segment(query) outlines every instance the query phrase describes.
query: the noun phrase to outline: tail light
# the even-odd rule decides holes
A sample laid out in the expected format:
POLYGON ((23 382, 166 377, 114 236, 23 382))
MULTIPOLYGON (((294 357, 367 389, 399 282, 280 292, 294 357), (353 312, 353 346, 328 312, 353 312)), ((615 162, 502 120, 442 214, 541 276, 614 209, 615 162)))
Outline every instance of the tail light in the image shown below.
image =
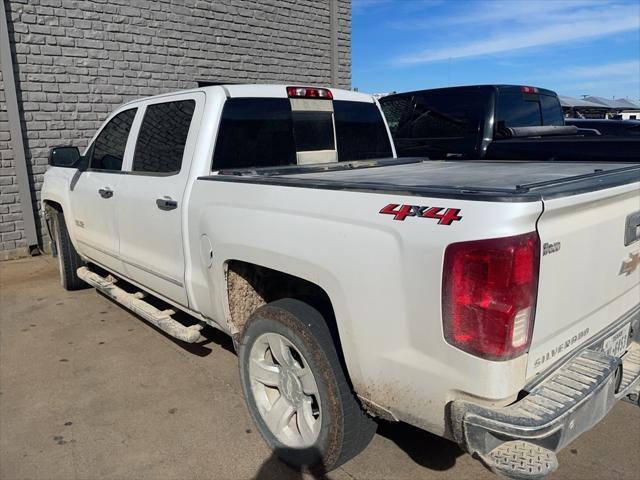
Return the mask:
POLYGON ((455 243, 448 246, 444 258, 442 307, 444 335, 447 342, 468 353, 490 360, 505 360, 516 357, 528 349, 534 320, 538 281, 540 246, 537 232, 510 237, 455 243))
POLYGON ((539 92, 538 88, 534 87, 526 86, 522 86, 521 88, 521 92, 524 93, 530 93, 532 94, 539 93, 539 92))
POLYGON ((328 89, 324 88, 306 87, 291 86, 287 87, 287 97, 294 98, 306 98, 329 99, 333 99, 332 92, 328 89))

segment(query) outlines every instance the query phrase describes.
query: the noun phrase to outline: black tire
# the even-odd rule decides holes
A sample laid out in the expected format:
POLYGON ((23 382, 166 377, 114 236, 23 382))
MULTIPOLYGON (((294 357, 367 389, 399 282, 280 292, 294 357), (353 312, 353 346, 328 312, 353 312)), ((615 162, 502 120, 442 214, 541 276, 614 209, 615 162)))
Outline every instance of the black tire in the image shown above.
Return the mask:
POLYGON ((287 298, 270 303, 259 308, 251 316, 240 340, 238 354, 242 389, 250 413, 258 429, 268 445, 283 461, 298 467, 306 467, 315 472, 328 472, 348 461, 367 447, 376 431, 377 424, 362 409, 348 383, 341 365, 329 330, 322 316, 316 309, 298 300, 287 298), (269 428, 258 409, 251 386, 249 371, 250 355, 253 345, 260 336, 274 333, 283 336, 297 349, 313 374, 318 388, 319 403, 322 413, 318 436, 313 445, 303 448, 294 448, 279 441, 269 428))
POLYGON ((53 225, 59 269, 60 281, 64 289, 70 291, 77 290, 90 287, 83 281, 77 276, 77 269, 85 264, 78 254, 70 239, 66 225, 64 214, 56 209, 52 214, 53 225))

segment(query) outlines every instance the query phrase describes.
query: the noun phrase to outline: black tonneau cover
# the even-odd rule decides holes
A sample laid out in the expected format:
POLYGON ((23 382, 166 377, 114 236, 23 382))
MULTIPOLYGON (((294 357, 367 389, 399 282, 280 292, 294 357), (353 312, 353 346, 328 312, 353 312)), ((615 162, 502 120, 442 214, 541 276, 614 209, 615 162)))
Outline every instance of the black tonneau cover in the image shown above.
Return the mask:
POLYGON ((640 181, 640 164, 621 163, 526 161, 439 161, 415 159, 403 159, 361 162, 351 162, 347 164, 330 164, 288 168, 225 172, 199 179, 206 180, 264 184, 306 188, 376 192, 425 196, 465 198, 492 201, 528 201, 582 193, 640 181))

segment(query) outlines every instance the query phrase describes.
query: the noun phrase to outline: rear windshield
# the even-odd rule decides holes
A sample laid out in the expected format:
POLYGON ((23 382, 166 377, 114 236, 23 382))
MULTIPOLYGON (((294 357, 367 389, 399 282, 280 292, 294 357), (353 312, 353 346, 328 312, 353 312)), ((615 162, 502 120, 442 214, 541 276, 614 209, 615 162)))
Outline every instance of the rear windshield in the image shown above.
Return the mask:
POLYGON ((564 124, 562 109, 558 100, 555 96, 531 93, 511 92, 500 92, 497 99, 496 112, 496 127, 499 132, 501 128, 551 125, 560 126, 564 124))
MULTIPOLYGON (((292 111, 290 99, 281 98, 233 98, 226 101, 222 114, 211 170, 296 165, 298 152, 328 151, 337 150, 337 161, 345 161, 389 157, 393 154, 382 116, 374 103, 332 100, 333 111, 292 111)), ((313 100, 321 103, 327 100, 313 100)))

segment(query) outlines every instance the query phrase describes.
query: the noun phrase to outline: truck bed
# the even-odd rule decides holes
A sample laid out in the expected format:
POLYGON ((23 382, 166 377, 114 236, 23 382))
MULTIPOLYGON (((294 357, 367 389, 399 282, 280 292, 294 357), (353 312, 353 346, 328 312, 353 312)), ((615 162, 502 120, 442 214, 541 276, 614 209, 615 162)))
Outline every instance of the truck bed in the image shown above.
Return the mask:
POLYGON ((365 191, 438 197, 475 198, 479 200, 500 201, 528 201, 569 195, 621 185, 640 180, 640 164, 585 162, 561 162, 477 161, 437 161, 418 159, 401 159, 299 167, 289 167, 270 169, 225 171, 218 174, 199 178, 203 180, 243 182, 297 187, 365 191))

